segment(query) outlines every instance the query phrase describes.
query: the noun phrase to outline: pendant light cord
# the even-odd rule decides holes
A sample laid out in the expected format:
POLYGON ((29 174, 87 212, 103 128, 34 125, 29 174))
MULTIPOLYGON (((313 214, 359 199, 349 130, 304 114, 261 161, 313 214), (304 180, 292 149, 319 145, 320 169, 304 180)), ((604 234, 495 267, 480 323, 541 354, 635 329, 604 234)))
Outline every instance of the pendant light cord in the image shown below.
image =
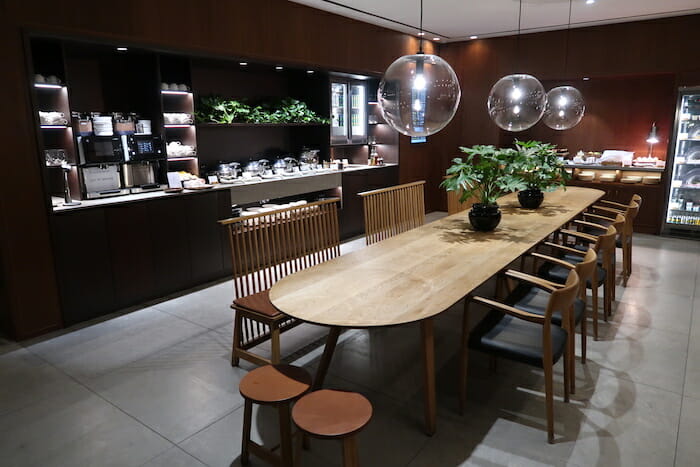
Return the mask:
MULTIPOLYGON (((521 56, 520 51, 521 53, 520 42, 521 29, 522 7, 522 0, 520 0, 519 5, 518 23, 518 27, 516 39, 516 68, 520 68, 521 60, 521 56)), ((516 69, 516 73, 517 72, 523 71, 516 69)))
POLYGON ((570 0, 569 4, 568 19, 566 34, 565 58, 564 67, 564 75, 566 75, 568 70, 569 47, 570 37, 570 31, 572 11, 572 0, 570 0))
POLYGON ((423 0, 420 0, 420 32, 419 37, 420 35, 419 48, 419 54, 423 54, 423 42, 424 38, 423 23, 423 0))

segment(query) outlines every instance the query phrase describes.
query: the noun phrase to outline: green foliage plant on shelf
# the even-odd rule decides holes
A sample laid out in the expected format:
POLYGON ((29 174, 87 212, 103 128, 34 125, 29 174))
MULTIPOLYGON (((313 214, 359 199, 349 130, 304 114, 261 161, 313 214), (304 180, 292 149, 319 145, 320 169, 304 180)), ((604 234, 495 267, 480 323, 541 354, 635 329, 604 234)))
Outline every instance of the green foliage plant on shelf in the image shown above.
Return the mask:
POLYGON ((566 171, 563 162, 558 159, 555 145, 538 141, 524 141, 515 140, 516 154, 508 170, 513 175, 521 180, 517 189, 522 190, 529 190, 552 191, 558 187, 565 186, 566 181, 572 176, 566 171))
POLYGON ((508 169, 517 155, 517 151, 513 149, 500 149, 490 145, 476 145, 472 147, 460 147, 461 151, 467 155, 463 158, 454 158, 452 164, 446 171, 447 178, 443 180, 440 186, 449 191, 461 192, 459 200, 461 204, 471 197, 475 197, 478 203, 485 205, 496 205, 497 199, 505 194, 517 190, 522 184, 522 179, 511 173, 508 169))
POLYGON ((206 96, 199 99, 195 114, 198 123, 218 123, 222 124, 239 123, 264 124, 287 124, 291 123, 314 124, 329 124, 330 120, 320 116, 308 107, 306 103, 290 98, 266 101, 258 105, 253 106, 242 100, 225 99, 219 96, 206 96))

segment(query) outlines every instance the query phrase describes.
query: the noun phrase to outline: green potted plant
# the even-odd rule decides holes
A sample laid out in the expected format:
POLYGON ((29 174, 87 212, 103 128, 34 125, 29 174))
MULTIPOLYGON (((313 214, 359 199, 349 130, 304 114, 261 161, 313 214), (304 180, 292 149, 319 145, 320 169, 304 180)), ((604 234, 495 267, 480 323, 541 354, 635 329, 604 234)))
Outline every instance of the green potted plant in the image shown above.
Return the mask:
POLYGON ((511 174, 520 179, 518 198, 522 208, 535 209, 540 206, 544 198, 543 191, 551 191, 560 186, 564 186, 570 175, 565 169, 563 164, 558 158, 556 152, 556 146, 538 141, 528 141, 524 142, 515 140, 516 151, 515 156, 508 169, 511 174))
POLYGON ((499 149, 491 145, 476 145, 472 147, 460 147, 461 151, 467 155, 463 158, 455 158, 446 172, 447 176, 440 185, 448 191, 454 191, 461 192, 459 201, 462 203, 474 196, 477 200, 469 212, 469 220, 476 231, 490 231, 496 228, 501 219, 501 213, 497 204, 497 199, 508 192, 514 191, 522 185, 522 181, 510 172, 508 168, 518 153, 513 149, 499 149))

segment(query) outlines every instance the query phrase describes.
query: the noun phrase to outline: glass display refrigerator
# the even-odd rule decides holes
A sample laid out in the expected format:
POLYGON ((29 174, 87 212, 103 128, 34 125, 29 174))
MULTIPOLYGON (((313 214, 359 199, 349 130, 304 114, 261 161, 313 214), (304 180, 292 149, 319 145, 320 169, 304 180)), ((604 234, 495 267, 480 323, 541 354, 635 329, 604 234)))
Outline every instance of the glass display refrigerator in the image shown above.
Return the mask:
POLYGON ((349 81, 331 81, 331 144, 337 145, 348 144, 366 144, 367 140, 367 88, 364 83, 349 81))
POLYGON ((700 233, 700 86, 690 88, 680 88, 676 112, 676 117, 671 145, 673 163, 668 182, 667 202, 662 233, 667 234, 692 235, 700 233))

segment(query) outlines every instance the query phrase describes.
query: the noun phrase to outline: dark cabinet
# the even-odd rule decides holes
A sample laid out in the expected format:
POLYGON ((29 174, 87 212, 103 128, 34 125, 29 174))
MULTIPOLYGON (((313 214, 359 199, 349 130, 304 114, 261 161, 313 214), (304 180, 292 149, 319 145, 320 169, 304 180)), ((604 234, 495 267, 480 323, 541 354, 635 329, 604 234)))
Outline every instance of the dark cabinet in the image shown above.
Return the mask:
POLYGON ((398 184, 398 166, 389 166, 350 172, 342 173, 342 208, 340 214, 340 234, 343 239, 359 235, 364 233, 364 216, 362 199, 357 193, 392 186, 398 184))
POLYGON ((605 191, 604 199, 624 204, 628 204, 634 194, 639 194, 642 198, 642 205, 634 224, 635 232, 651 234, 659 234, 661 227, 663 204, 664 200, 663 185, 654 185, 632 184, 591 182, 576 180, 572 180, 567 183, 573 186, 579 186, 589 188, 593 188, 605 191))
POLYGON ((218 278, 223 274, 223 252, 221 244, 221 227, 217 222, 219 218, 219 211, 216 197, 218 193, 209 193, 200 195, 186 197, 184 201, 187 220, 187 233, 190 245, 189 260, 191 266, 192 282, 199 283, 218 278))
POLYGON ((187 220, 184 208, 185 204, 183 199, 179 198, 155 200, 148 203, 148 222, 150 233, 154 269, 153 280, 153 290, 154 296, 159 297, 190 287, 192 282, 187 220))
POLYGON ((63 214, 59 216, 54 216, 53 231, 55 265, 60 291, 61 306, 65 325, 69 325, 105 314, 116 309, 110 248, 107 232, 107 226, 104 209, 96 209, 63 214))

